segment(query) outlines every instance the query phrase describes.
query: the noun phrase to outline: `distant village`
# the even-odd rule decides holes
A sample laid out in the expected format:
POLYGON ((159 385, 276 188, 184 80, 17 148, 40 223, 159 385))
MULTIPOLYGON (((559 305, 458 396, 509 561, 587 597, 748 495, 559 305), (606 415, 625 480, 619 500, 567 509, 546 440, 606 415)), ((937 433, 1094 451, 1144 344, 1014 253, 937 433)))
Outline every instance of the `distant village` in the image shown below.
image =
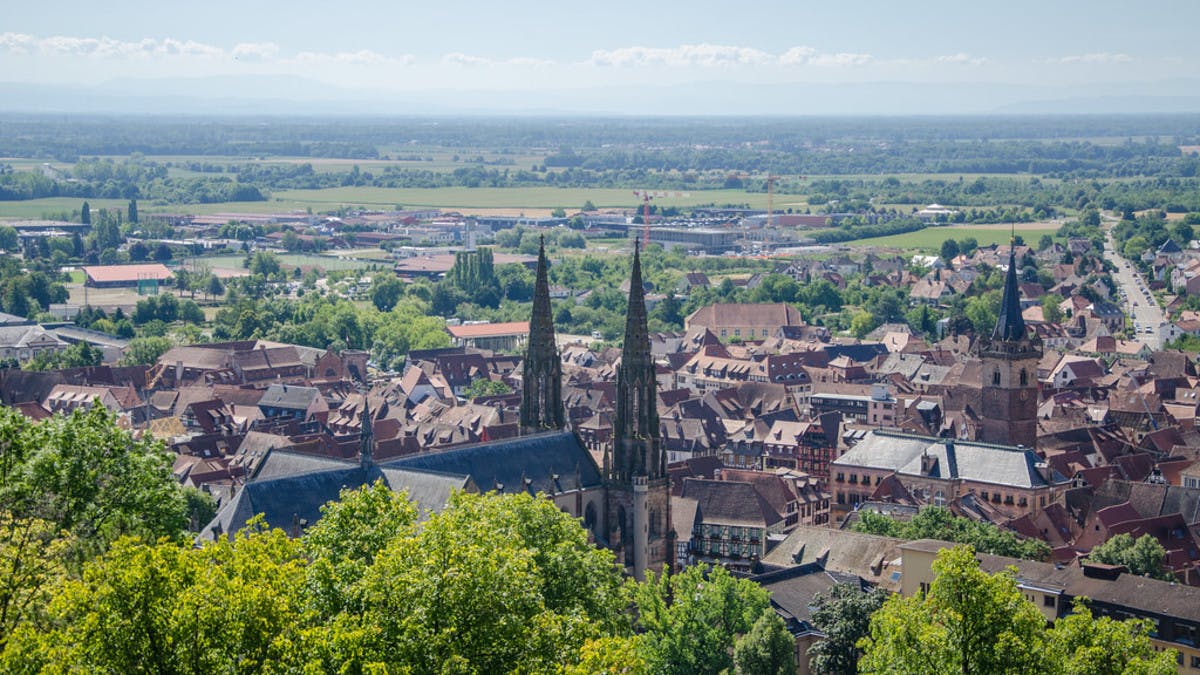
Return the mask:
MULTIPOLYGON (((256 514, 296 536, 320 517, 320 506, 343 488, 382 480, 429 510, 440 509, 454 490, 541 493, 581 520, 598 544, 610 547, 635 577, 654 567, 716 563, 763 583, 801 648, 822 637, 811 624, 809 599, 846 578, 912 595, 930 581, 933 555, 946 542, 908 541, 853 532, 850 528, 867 510, 906 520, 929 505, 1045 543, 1052 553, 1045 563, 983 556, 989 572, 1016 564, 1021 588, 1051 620, 1067 613, 1074 597, 1091 597, 1096 613, 1156 620, 1155 644, 1181 651, 1181 673, 1200 666, 1200 380, 1193 354, 1163 347, 1184 336, 1200 337, 1200 313, 1184 308, 1185 296, 1200 294, 1200 251, 1167 243, 1141 260, 1152 272, 1145 278, 1111 250, 1096 251, 1094 240, 1072 238, 1040 250, 1024 244, 985 246, 951 259, 832 248, 782 259, 774 271, 804 284, 820 278, 842 288, 849 277, 907 290, 909 308, 938 307, 968 293, 981 268, 1002 270, 1006 278, 994 331, 961 333, 944 320, 924 338, 902 323, 883 323, 860 339, 836 334, 787 303, 710 304, 686 316, 682 332, 651 333, 645 312, 666 290, 681 296, 713 284, 704 272, 685 273, 677 289, 647 288, 634 261, 624 347, 555 334, 550 306, 578 301, 575 292, 546 283, 546 256, 496 254, 496 262, 536 266, 538 279, 530 321, 447 325, 451 347, 410 352, 400 373, 381 372, 366 351, 321 349, 260 339, 173 346, 149 366, 117 366, 129 341, 71 325, 72 306, 54 307, 62 322, 38 324, 18 316, 0 316, 0 358, 21 362, 83 342, 102 351, 104 365, 55 371, 0 370, 0 401, 34 420, 100 404, 131 430, 163 440, 175 455, 174 476, 216 498, 219 515, 210 523, 193 523, 202 538, 229 536, 256 514), (1119 534, 1157 539, 1176 582, 1156 581, 1086 561, 1088 551, 1119 534), (1119 265, 1113 284, 1089 283, 1088 252, 1119 265), (512 393, 469 397, 478 380, 504 383, 512 393), (1048 285, 1019 274, 1027 259, 1049 274, 1048 285), (1043 297, 1063 297, 1049 321, 1043 297), (1174 288, 1161 307, 1153 292, 1174 288)), ((417 211, 330 219, 298 218, 298 250, 395 244, 394 270, 401 278, 440 278, 452 269, 453 253, 402 249, 410 245, 471 247, 495 228, 567 226, 568 218, 458 217, 417 211), (338 228, 378 221, 378 226, 346 236, 338 228)), ((745 245, 745 232, 712 224, 745 217, 764 246, 804 245, 802 237, 771 234, 805 227, 801 215, 763 220, 762 214, 710 214, 715 220, 641 229, 624 214, 593 214, 584 226, 715 255, 745 245)), ((167 282, 172 270, 157 263, 83 266, 88 288, 135 288, 167 282)), ((174 219, 178 247, 241 247, 246 241, 218 236, 234 213, 174 219)), ((22 228, 22 237, 57 231, 54 222, 22 228)), ((283 247, 278 231, 254 245, 283 247)), ((920 217, 944 217, 934 204, 920 217)))

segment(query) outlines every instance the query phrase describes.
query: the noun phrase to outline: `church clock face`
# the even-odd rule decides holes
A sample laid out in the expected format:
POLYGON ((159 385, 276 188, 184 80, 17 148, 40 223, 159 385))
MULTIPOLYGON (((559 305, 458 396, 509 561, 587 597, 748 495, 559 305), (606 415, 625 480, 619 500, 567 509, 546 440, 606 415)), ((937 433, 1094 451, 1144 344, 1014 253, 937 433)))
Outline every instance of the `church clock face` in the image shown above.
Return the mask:
POLYGON ((1019 395, 1020 401, 1024 401, 1028 400, 1029 396, 1029 392, 1026 390, 1022 390, 1019 395))

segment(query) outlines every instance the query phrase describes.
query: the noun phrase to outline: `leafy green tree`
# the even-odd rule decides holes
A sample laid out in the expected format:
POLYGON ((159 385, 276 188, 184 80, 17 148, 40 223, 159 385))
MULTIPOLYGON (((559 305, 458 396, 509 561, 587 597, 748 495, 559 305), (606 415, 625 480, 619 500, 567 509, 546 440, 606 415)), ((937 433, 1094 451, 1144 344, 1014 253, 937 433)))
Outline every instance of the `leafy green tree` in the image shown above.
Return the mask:
POLYGON ((464 391, 464 397, 469 400, 482 397, 501 395, 511 393, 512 389, 505 383, 501 381, 493 380, 484 377, 480 377, 473 380, 469 386, 464 391))
POLYGON ((940 254, 941 258, 948 263, 949 262, 959 255, 960 251, 959 245, 957 241, 953 239, 945 239, 941 245, 940 254))
POLYGON ((1122 250, 1124 257, 1135 261, 1139 260, 1143 253, 1149 249, 1150 245, 1146 238, 1140 235, 1135 235, 1126 241, 1122 250))
POLYGON ((15 229, 9 226, 0 226, 0 250, 11 252, 16 252, 19 248, 19 238, 15 229))
POLYGON ((789 632, 783 620, 771 609, 766 609, 752 627, 751 630, 737 641, 734 653, 735 672, 739 675, 796 675, 795 640, 789 632))
POLYGON ((372 339, 371 351, 378 362, 390 368, 397 369, 402 366, 409 351, 449 346, 450 338, 445 329, 445 321, 439 317, 428 315, 423 305, 413 300, 406 300, 396 305, 382 320, 372 339))
POLYGON ((858 644, 860 640, 868 635, 871 615, 881 607, 887 598, 887 593, 878 588, 865 592, 856 584, 839 583, 831 587, 827 594, 818 594, 813 600, 812 616, 814 625, 825 635, 824 639, 817 642, 808 650, 812 672, 824 675, 852 675, 858 672, 858 664, 861 654, 858 644))
POLYGON ((566 215, 566 211, 561 207, 557 207, 551 211, 551 216, 555 218, 564 218, 566 215))
POLYGON ((209 276, 205 290, 206 294, 214 298, 218 298, 225 293, 224 285, 219 278, 215 274, 209 276))
POLYGON ((130 245, 128 252, 130 260, 133 262, 141 262, 146 260, 149 256, 149 249, 143 242, 137 241, 130 245))
POLYGON ((81 223, 89 225, 91 224, 91 216, 89 203, 86 201, 84 201, 81 208, 81 223))
POLYGON ((749 580, 735 578, 722 568, 695 565, 675 575, 656 575, 634 588, 634 599, 644 652, 653 672, 669 675, 718 674, 734 667, 732 656, 736 636, 747 633, 769 605, 766 591, 749 580))
POLYGON ((862 671, 904 674, 951 673, 976 674, 1021 674, 1041 671, 1045 642, 1045 619, 1034 606, 1023 598, 1014 578, 1015 570, 993 575, 982 572, 969 545, 940 551, 933 565, 935 578, 927 594, 914 597, 892 596, 871 618, 869 635, 862 642, 864 652, 860 665, 862 671))
POLYGON ((579 663, 567 663, 561 668, 562 675, 650 675, 649 666, 641 653, 637 637, 606 636, 585 642, 579 653, 579 663))
POLYGON ((1173 580, 1175 576, 1164 568, 1167 553, 1158 540, 1148 534, 1142 536, 1135 540, 1128 534, 1119 534, 1092 549, 1088 556, 1091 561, 1105 564, 1125 566, 1131 574, 1166 580, 1173 580))
POLYGON ((322 518, 305 534, 304 549, 313 562, 308 571, 308 584, 312 594, 309 602, 322 616, 330 617, 357 604, 358 582, 374 562, 376 557, 397 539, 414 536, 418 515, 415 505, 403 494, 394 493, 380 481, 370 486, 355 490, 343 490, 338 500, 322 506, 322 518))
POLYGON ((40 353, 22 366, 24 370, 41 371, 88 367, 99 365, 103 358, 102 352, 84 341, 69 346, 63 350, 55 353, 47 352, 40 353))
POLYGON ((389 271, 375 276, 372 282, 371 293, 371 298, 374 305, 380 312, 387 312, 392 310, 404 295, 405 285, 401 280, 389 271))
POLYGON ((129 537, 117 541, 111 550, 86 565, 82 578, 65 582, 50 607, 46 631, 25 623, 15 633, 0 662, 6 672, 89 672, 154 673, 278 672, 298 669, 306 657, 302 632, 311 616, 303 601, 306 562, 299 541, 289 539, 283 531, 259 532, 253 530, 195 549, 167 539, 150 545, 129 537))
POLYGON ((579 523, 547 500, 524 494, 489 496, 456 494, 445 510, 430 517, 415 536, 400 536, 378 554, 361 579, 361 613, 333 623, 349 629, 350 642, 345 648, 322 656, 323 670, 359 670, 367 657, 396 671, 410 668, 412 673, 546 671, 573 657, 590 640, 622 630, 626 599, 611 553, 592 547, 579 523))
POLYGON ((163 242, 159 242, 155 248, 154 253, 154 259, 159 262, 165 262, 170 261, 173 257, 173 253, 169 245, 163 242))
POLYGON ((862 339, 879 324, 870 312, 863 310, 859 310, 852 318, 850 324, 850 330, 857 338, 862 339))
POLYGON ((127 220, 131 223, 139 223, 137 199, 130 199, 128 205, 127 220))
POLYGON ((155 306, 155 318, 166 323, 171 323, 178 319, 179 315, 179 302, 174 295, 168 293, 158 296, 155 306))
POLYGON ((195 301, 188 299, 179 304, 179 318, 186 323, 198 324, 204 323, 205 319, 204 312, 195 301))
POLYGON ((1060 323, 1064 317, 1060 307, 1064 298, 1060 295, 1051 293, 1042 297, 1041 305, 1045 321, 1049 323, 1060 323))
POLYGON ((138 337, 130 341, 128 347, 122 359, 122 363, 126 365, 150 365, 156 363, 159 357, 173 346, 171 340, 165 337, 138 337))
POLYGON ((268 278, 278 275, 281 270, 279 261, 277 257, 274 253, 267 251, 255 251, 252 255, 248 257, 245 265, 252 274, 261 275, 268 278))
POLYGON ((1047 649, 1048 671, 1068 675, 1172 675, 1177 672, 1175 661, 1175 649, 1156 652, 1148 637, 1154 629, 1153 623, 1146 619, 1117 621, 1107 617, 1095 618, 1084 601, 1077 600, 1071 613, 1058 619, 1048 632, 1047 649))
POLYGON ((17 517, 37 517, 50 523, 57 529, 71 533, 82 546, 100 548, 124 534, 139 534, 151 537, 179 534, 186 526, 186 505, 180 486, 171 473, 172 458, 161 444, 147 438, 138 440, 116 424, 116 415, 100 404, 68 415, 56 415, 34 426, 13 410, 0 407, 0 426, 10 438, 18 439, 7 452, 0 473, 0 503, 17 517))
POLYGON ((864 650, 860 672, 914 673, 1066 673, 1076 675, 1164 675, 1175 672, 1175 650, 1155 652, 1147 636, 1153 626, 1146 620, 1118 621, 1094 618, 1083 603, 1077 603, 1073 613, 1058 620, 1053 628, 1046 628, 1046 621, 1034 605, 1024 599, 1015 581, 1015 567, 993 575, 982 572, 970 546, 940 550, 932 568, 936 576, 926 595, 913 597, 891 596, 871 618, 869 636, 860 644, 864 650))
POLYGON ((585 201, 581 210, 585 212, 591 212, 596 210, 596 207, 590 199, 585 201))
POLYGON ((1022 539, 1013 532, 1001 529, 993 524, 956 516, 946 507, 927 506, 921 509, 916 516, 906 521, 901 521, 873 511, 861 511, 858 520, 853 527, 854 531, 913 540, 929 538, 970 545, 977 550, 991 554, 1035 560, 1045 560, 1050 554, 1049 546, 1039 540, 1022 539))

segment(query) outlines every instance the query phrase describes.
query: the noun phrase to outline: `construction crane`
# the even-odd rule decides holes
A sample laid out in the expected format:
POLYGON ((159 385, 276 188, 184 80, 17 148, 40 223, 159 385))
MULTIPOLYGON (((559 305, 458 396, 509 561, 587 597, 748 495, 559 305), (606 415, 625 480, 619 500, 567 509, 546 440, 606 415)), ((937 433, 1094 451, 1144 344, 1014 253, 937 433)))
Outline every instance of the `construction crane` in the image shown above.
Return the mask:
POLYGON ((682 192, 656 191, 643 190, 633 190, 634 195, 643 199, 643 251, 649 246, 650 242, 649 207, 650 200, 655 198, 674 197, 687 197, 690 193, 682 192))
MULTIPOLYGON (((766 227, 770 228, 773 224, 773 185, 781 178, 769 172, 765 179, 767 184, 768 196, 766 227)), ((738 174, 729 174, 728 178, 735 178, 741 181, 752 180, 758 180, 754 175, 736 173, 738 174)), ((749 224, 745 229, 744 236, 748 244, 751 240, 749 224)))

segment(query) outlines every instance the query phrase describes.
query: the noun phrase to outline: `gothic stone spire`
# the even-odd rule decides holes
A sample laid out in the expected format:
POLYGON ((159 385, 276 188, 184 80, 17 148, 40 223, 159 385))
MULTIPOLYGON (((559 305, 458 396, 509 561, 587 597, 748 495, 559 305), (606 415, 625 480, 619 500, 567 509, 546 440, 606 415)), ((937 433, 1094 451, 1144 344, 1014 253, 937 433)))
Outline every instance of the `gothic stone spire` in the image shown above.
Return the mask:
POLYGON ((626 327, 621 360, 617 375, 617 402, 613 433, 615 454, 613 464, 614 477, 626 480, 633 476, 656 478, 666 475, 660 445, 657 408, 655 363, 651 355, 639 251, 636 242, 631 274, 626 327))
POLYGON ((561 390, 562 366, 556 345, 549 291, 547 264, 543 237, 539 251, 532 310, 529 328, 529 337, 523 370, 522 404, 520 410, 520 424, 522 429, 527 432, 551 429, 563 429, 565 421, 561 390))
POLYGON ((1014 244, 1010 249, 1010 258, 998 318, 992 337, 993 341, 1015 342, 1026 338, 1026 327, 1021 312, 1019 292, 1017 279, 1014 244))
POLYGON ((367 394, 363 393, 363 408, 360 419, 360 463, 363 468, 369 468, 373 463, 374 444, 373 425, 373 417, 370 410, 367 394))

